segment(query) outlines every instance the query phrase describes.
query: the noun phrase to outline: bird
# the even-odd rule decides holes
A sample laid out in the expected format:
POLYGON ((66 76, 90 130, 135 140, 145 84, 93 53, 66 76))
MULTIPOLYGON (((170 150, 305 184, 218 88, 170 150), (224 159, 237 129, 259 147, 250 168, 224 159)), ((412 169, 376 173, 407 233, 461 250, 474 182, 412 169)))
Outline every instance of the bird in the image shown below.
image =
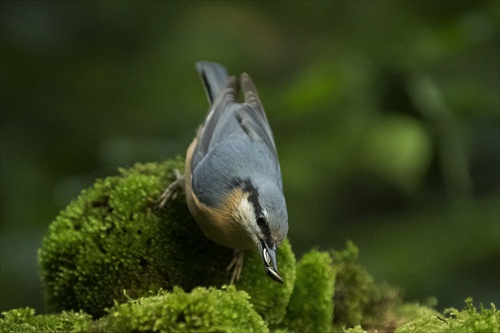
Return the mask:
POLYGON ((232 284, 239 279, 242 271, 245 251, 258 251, 262 259, 266 274, 275 281, 284 284, 284 280, 278 271, 276 252, 288 234, 288 216, 283 189, 282 176, 273 134, 254 82, 247 73, 242 73, 239 78, 229 75, 225 67, 218 63, 205 61, 198 61, 195 66, 203 84, 210 107, 207 115, 186 153, 184 175, 176 170, 176 180, 164 191, 159 200, 161 208, 175 194, 179 188, 183 189, 189 211, 207 238, 220 245, 233 249, 233 257, 227 270, 233 270, 230 282, 232 284), (239 92, 241 88, 243 99, 239 102, 239 92))

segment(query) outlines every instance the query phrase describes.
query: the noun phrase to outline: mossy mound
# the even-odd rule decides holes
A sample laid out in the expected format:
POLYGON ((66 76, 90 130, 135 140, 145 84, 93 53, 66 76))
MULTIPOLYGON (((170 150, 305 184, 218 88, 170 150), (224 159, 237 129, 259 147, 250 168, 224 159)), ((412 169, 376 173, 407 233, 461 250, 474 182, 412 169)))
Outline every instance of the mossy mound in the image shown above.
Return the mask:
POLYGON ((285 321, 283 326, 290 331, 295 332, 331 332, 333 328, 333 310, 334 306, 332 299, 334 293, 335 277, 335 273, 330 255, 325 252, 312 251, 303 256, 297 265, 297 278, 293 293, 289 304, 287 310, 285 321))
MULTIPOLYGON (((232 250, 217 245, 206 238, 190 215, 182 195, 171 201, 159 212, 157 206, 157 200, 165 188, 173 179, 173 169, 183 170, 183 161, 178 159, 160 164, 137 164, 133 168, 120 170, 120 175, 99 180, 90 188, 83 191, 78 198, 67 206, 50 226, 39 253, 40 268, 48 306, 51 311, 82 310, 96 317, 104 316, 106 308, 112 306, 114 301, 125 302, 125 294, 133 299, 161 289, 170 290, 176 285, 188 291, 197 286, 221 286, 229 282, 230 274, 226 268, 232 257, 232 250)), ((281 272, 287 282, 283 285, 272 283, 266 275, 259 255, 255 252, 247 252, 241 280, 241 289, 247 289, 259 312, 273 321, 279 321, 283 316, 293 287, 295 276, 295 258, 287 241, 277 253, 281 272), (273 304, 269 309, 263 305, 273 304)))
POLYGON ((96 330, 104 332, 269 332, 265 322, 257 313, 249 301, 250 297, 246 292, 237 290, 232 286, 223 290, 211 288, 195 288, 189 294, 177 287, 171 292, 160 291, 158 295, 150 297, 144 297, 113 307, 108 315, 101 320, 96 330))
POLYGON ((224 264, 230 260, 232 251, 216 246, 205 238, 188 216, 184 205, 177 200, 171 203, 170 207, 158 214, 156 202, 174 168, 182 168, 182 162, 178 160, 164 163, 138 165, 128 170, 120 170, 120 175, 97 181, 92 188, 82 191, 79 197, 68 205, 50 226, 39 253, 39 262, 47 303, 51 311, 72 310, 82 310, 97 317, 103 315, 105 308, 113 305, 113 300, 124 301, 124 289, 129 297, 135 298, 146 294, 151 290, 170 289, 177 284, 187 288, 196 286, 201 280, 200 274, 212 283, 223 279, 220 272, 224 272, 224 264), (213 259, 208 267, 201 265, 208 256, 213 259))
POLYGON ((246 254, 243 272, 241 278, 237 284, 237 288, 246 291, 251 297, 251 301, 257 311, 265 320, 272 327, 281 322, 286 313, 286 308, 294 288, 296 277, 296 260, 287 239, 282 244, 277 252, 277 261, 279 265, 279 270, 285 280, 283 284, 279 284, 269 279, 265 274, 261 258, 257 252, 246 254))

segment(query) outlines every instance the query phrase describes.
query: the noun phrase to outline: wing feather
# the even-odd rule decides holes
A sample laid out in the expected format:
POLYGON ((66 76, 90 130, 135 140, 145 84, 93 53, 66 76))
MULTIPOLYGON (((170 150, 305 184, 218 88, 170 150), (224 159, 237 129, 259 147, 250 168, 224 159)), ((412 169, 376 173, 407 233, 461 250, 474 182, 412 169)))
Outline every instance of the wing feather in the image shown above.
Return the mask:
MULTIPOLYGON (((210 205, 217 205, 227 192, 227 187, 231 182, 231 177, 238 173, 247 174, 258 173, 260 168, 265 174, 281 181, 281 173, 272 131, 269 125, 265 112, 254 84, 249 75, 245 73, 241 75, 240 83, 244 96, 244 103, 237 103, 238 82, 235 76, 229 78, 226 85, 214 99, 209 113, 202 128, 198 134, 198 144, 193 153, 193 158, 191 164, 194 187, 199 190, 196 194, 201 201, 210 205), (269 163, 269 159, 273 160, 273 163, 269 163)), ((205 80, 209 91, 213 91, 209 85, 211 80, 205 80)), ((280 181, 278 187, 282 186, 280 181)))

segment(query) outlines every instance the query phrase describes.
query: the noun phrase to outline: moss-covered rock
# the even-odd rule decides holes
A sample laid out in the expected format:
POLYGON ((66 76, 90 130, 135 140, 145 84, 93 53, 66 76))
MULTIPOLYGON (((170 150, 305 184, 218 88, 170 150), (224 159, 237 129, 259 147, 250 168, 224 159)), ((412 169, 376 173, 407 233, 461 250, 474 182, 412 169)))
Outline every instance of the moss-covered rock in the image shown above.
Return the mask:
POLYGON ((226 276, 225 267, 232 257, 232 251, 216 245, 204 237, 189 213, 181 196, 169 203, 169 207, 158 213, 156 201, 166 186, 172 179, 172 170, 184 168, 181 160, 175 160, 159 164, 139 164, 128 170, 120 169, 120 175, 97 181, 94 186, 82 192, 79 197, 68 205, 50 226, 39 253, 40 268, 48 306, 51 311, 72 310, 83 310, 97 317, 103 315, 106 307, 112 306, 114 300, 124 301, 124 289, 129 297, 136 298, 161 288, 170 289, 177 285, 188 290, 198 285, 221 284, 226 276))
POLYGON ((195 288, 189 294, 177 287, 171 292, 160 291, 156 296, 145 297, 122 304, 117 304, 110 310, 108 315, 101 319, 98 326, 98 331, 107 332, 246 332, 269 332, 267 325, 254 309, 246 292, 237 290, 232 286, 222 290, 211 288, 195 288))
MULTIPOLYGON (((159 164, 137 164, 133 168, 120 170, 120 175, 98 180, 93 187, 83 191, 78 198, 69 204, 50 226, 39 253, 40 268, 47 302, 51 311, 82 310, 96 317, 103 316, 105 308, 112 306, 114 300, 120 302, 125 301, 124 290, 130 298, 136 298, 161 289, 171 290, 176 285, 188 291, 197 286, 221 286, 229 282, 230 273, 226 268, 232 257, 232 250, 217 245, 206 238, 190 215, 182 195, 171 201, 159 212, 157 208, 157 200, 164 189, 173 179, 173 169, 183 169, 183 162, 179 159, 159 164)), ((278 322, 284 316, 295 278, 295 258, 287 241, 277 253, 281 271, 287 281, 284 286, 273 282, 266 276, 260 256, 255 252, 248 253, 238 288, 247 290, 258 311, 271 322, 278 322)))
POLYGON ((286 318, 283 326, 293 332, 331 332, 333 328, 332 326, 333 310, 334 305, 332 301, 334 290, 334 284, 335 276, 330 255, 325 252, 319 252, 314 250, 304 255, 297 265, 297 277, 296 282, 287 311, 286 318))

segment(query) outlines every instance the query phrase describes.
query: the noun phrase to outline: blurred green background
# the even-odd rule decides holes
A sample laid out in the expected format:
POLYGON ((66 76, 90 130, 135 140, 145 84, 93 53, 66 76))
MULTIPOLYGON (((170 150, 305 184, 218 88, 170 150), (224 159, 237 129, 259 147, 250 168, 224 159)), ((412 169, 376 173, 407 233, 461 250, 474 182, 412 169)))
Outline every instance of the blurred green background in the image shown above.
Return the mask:
POLYGON ((36 252, 51 221, 83 189, 92 185, 95 179, 116 174, 116 170, 138 162, 159 161, 183 154, 208 109, 205 95, 194 68, 195 60, 221 61, 233 75, 246 71, 254 78, 272 125, 280 157, 289 212, 290 238, 298 256, 313 247, 341 249, 349 238, 360 247, 360 262, 379 280, 401 287, 406 299, 424 301, 430 296, 438 297, 438 307, 461 306, 468 295, 478 302, 500 304, 500 213, 499 21, 499 1, 275 2, 96 2, 1 1, 1 311, 26 305, 44 311, 36 252))

